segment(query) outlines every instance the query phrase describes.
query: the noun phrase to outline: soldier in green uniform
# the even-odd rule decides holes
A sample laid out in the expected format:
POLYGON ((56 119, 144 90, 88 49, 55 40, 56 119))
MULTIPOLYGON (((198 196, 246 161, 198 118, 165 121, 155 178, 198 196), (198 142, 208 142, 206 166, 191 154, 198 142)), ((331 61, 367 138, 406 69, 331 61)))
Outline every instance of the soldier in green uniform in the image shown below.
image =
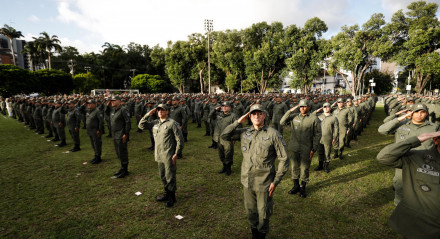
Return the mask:
POLYGON ((337 107, 332 113, 338 118, 339 126, 339 145, 338 143, 339 148, 335 148, 335 153, 333 157, 334 158, 338 158, 343 159, 343 154, 344 146, 348 131, 351 129, 350 123, 351 119, 351 115, 348 109, 344 107, 344 102, 342 98, 338 98, 336 102, 337 103, 337 107))
POLYGON ((243 158, 241 170, 241 182, 243 186, 244 196, 244 202, 253 237, 251 238, 264 238, 269 231, 269 220, 273 211, 273 195, 276 188, 288 170, 289 164, 285 141, 280 133, 274 129, 264 124, 267 114, 263 106, 255 103, 250 109, 249 113, 242 116, 236 121, 225 128, 221 135, 221 139, 230 141, 241 139, 243 158), (245 123, 248 117, 250 117, 253 125, 245 128, 239 128, 240 124, 245 123), (275 169, 275 161, 277 157, 279 161, 277 172, 275 169))
POLYGON ((272 120, 273 127, 280 132, 281 135, 283 135, 283 130, 284 126, 280 124, 280 121, 282 117, 289 109, 285 103, 281 101, 281 97, 279 94, 275 99, 275 103, 273 104, 272 111, 273 111, 272 120))
POLYGON ((38 134, 44 134, 44 127, 43 114, 42 110, 41 101, 36 101, 35 104, 35 108, 33 113, 33 117, 35 124, 36 128, 36 132, 38 132, 38 134))
POLYGON ((94 153, 94 157, 91 161, 92 164, 97 164, 101 162, 102 146, 102 141, 101 136, 104 129, 104 118, 102 112, 97 109, 95 100, 89 100, 87 105, 88 109, 86 115, 86 121, 87 135, 89 136, 94 153))
POLYGON ((216 124, 217 116, 216 109, 221 105, 217 103, 219 102, 215 96, 211 96, 211 101, 209 105, 209 111, 208 120, 210 127, 210 131, 212 138, 212 144, 209 146, 207 147, 210 148, 217 149, 218 146, 216 141, 214 139, 214 129, 216 124))
POLYGON ((302 99, 297 106, 294 107, 285 113, 280 122, 281 125, 286 125, 290 124, 292 130, 288 148, 292 165, 292 177, 294 184, 293 188, 289 192, 289 194, 295 194, 299 192, 301 197, 303 198, 307 197, 306 190, 306 185, 309 180, 309 170, 312 158, 315 152, 317 151, 321 137, 321 128, 320 121, 317 116, 309 112, 310 107, 308 100, 302 99), (293 112, 299 107, 300 113, 298 114, 293 112), (301 178, 301 184, 298 182, 301 178))
POLYGON ((165 104, 159 104, 156 108, 147 113, 141 120, 138 127, 142 129, 152 127, 155 140, 155 161, 158 162, 159 173, 164 187, 165 193, 162 195, 157 197, 156 200, 162 202, 166 202, 165 207, 172 207, 176 201, 175 193, 177 189, 176 180, 176 172, 177 168, 176 161, 184 146, 184 142, 182 132, 179 124, 168 116, 168 106, 165 104), (158 118, 154 120, 150 117, 157 112, 158 118))
POLYGON ((81 117, 79 111, 76 107, 76 102, 72 100, 68 102, 68 109, 66 121, 68 129, 74 143, 74 147, 69 151, 74 152, 76 152, 80 150, 80 143, 79 130, 81 121, 81 117))
POLYGON ((356 123, 358 120, 358 116, 356 108, 353 105, 352 99, 350 98, 349 97, 346 101, 346 106, 349 111, 350 115, 349 118, 350 120, 349 125, 350 129, 348 133, 346 138, 345 145, 347 148, 351 148, 350 142, 352 139, 354 134, 356 123))
MULTIPOLYGON (((144 103, 138 98, 135 99, 134 109, 134 113, 136 120, 136 121, 138 125, 145 112, 143 112, 144 105, 142 104, 144 103)), ((137 132, 141 133, 142 131, 142 130, 138 128, 137 131, 137 132)))
POLYGON ((112 98, 112 105, 114 108, 114 112, 112 112, 110 117, 111 123, 111 127, 113 140, 116 153, 121 163, 121 169, 113 175, 119 178, 123 178, 129 174, 128 170, 128 166, 129 162, 127 145, 129 140, 129 136, 131 125, 130 112, 126 107, 122 107, 121 103, 121 99, 118 95, 112 98))
MULTIPOLYGON (((438 126, 432 123, 427 120, 428 116, 428 108, 423 104, 415 104, 413 105, 409 105, 411 110, 406 114, 392 120, 391 120, 379 127, 379 133, 386 134, 392 134, 395 130, 395 142, 397 143, 409 138, 409 137, 416 136, 422 133, 434 132, 438 130, 438 126)), ((397 205, 399 204, 404 196, 403 191, 402 170, 396 167, 395 174, 393 181, 393 185, 395 193, 394 203, 397 205)), ((419 147, 413 149, 418 150, 427 149, 431 147, 433 143, 432 141, 427 141, 419 147)))
POLYGON ((55 104, 55 108, 52 115, 53 125, 57 131, 58 136, 61 141, 62 142, 56 145, 58 147, 63 147, 67 145, 66 143, 65 130, 65 113, 63 107, 63 105, 61 101, 56 101, 55 104))
POLYGON ((324 111, 318 117, 321 122, 321 129, 322 135, 319 146, 318 151, 319 165, 313 170, 318 171, 323 170, 328 174, 330 170, 329 165, 331 158, 332 147, 338 148, 339 138, 339 124, 338 120, 335 116, 331 114, 331 107, 330 103, 324 103, 323 108, 317 110, 317 112, 324 111))
MULTIPOLYGON (((233 145, 232 141, 223 140, 220 136, 224 129, 235 121, 237 117, 234 113, 231 113, 231 103, 227 101, 222 103, 221 112, 217 114, 216 125, 214 131, 214 139, 218 144, 218 150, 221 163, 222 162, 223 166, 221 170, 217 173, 225 173, 228 177, 232 172, 231 168, 233 164, 234 145, 233 145)), ((220 110, 220 106, 216 110, 220 110)))
POLYGON ((405 140, 387 146, 378 153, 377 159, 380 163, 394 168, 398 168, 402 170, 403 184, 403 200, 397 205, 388 222, 389 226, 405 238, 411 238, 436 239, 440 238, 440 178, 440 132, 430 132, 407 138, 405 140), (431 141, 431 148, 420 150, 413 150, 428 141, 431 141))

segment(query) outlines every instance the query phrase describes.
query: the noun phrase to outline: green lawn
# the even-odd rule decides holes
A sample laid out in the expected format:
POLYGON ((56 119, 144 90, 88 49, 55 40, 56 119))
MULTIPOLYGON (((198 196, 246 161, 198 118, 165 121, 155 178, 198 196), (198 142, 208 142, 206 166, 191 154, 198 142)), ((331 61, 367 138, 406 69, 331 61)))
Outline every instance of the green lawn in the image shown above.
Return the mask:
MULTIPOLYGON (((17 121, 0 116, 0 184, 2 196, 0 200, 0 238, 201 238, 251 238, 250 229, 245 215, 239 171, 242 158, 237 142, 234 158, 233 173, 230 177, 217 174, 220 166, 216 150, 206 148, 211 144, 210 137, 203 137, 204 129, 196 128, 194 124, 189 125, 189 141, 185 144, 184 158, 178 161, 177 190, 177 204, 171 210, 153 199, 163 191, 152 152, 148 150, 150 142, 146 132, 140 134, 132 131, 129 145, 130 175, 123 179, 111 179, 112 174, 119 169, 119 162, 116 156, 111 139, 103 137, 103 161, 100 165, 84 164, 92 159, 93 152, 85 130, 81 130, 81 151, 67 154, 62 153, 73 147, 71 137, 67 134, 68 147, 58 148, 17 121), (183 220, 176 220, 175 215, 183 215, 183 220), (134 195, 138 191, 143 193, 139 196, 134 195)), ((400 238, 385 224, 394 208, 392 185, 394 170, 380 165, 375 161, 375 157, 381 148, 393 141, 393 137, 378 135, 377 129, 385 115, 382 107, 378 106, 368 127, 358 142, 352 141, 352 148, 345 151, 345 160, 333 160, 330 165, 332 170, 329 174, 311 171, 307 199, 286 193, 293 185, 288 172, 276 190, 274 213, 271 219, 271 230, 267 238, 400 238)), ((317 159, 315 155, 311 169, 317 165, 317 159)), ((286 128, 285 137, 288 141, 290 130, 286 128)))

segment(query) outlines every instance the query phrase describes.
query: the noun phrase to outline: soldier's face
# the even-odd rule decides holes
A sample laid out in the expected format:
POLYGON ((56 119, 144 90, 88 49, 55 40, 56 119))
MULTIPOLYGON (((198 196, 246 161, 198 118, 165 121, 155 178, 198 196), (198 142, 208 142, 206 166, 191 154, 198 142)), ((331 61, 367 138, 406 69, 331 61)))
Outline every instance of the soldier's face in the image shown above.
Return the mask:
POLYGON ((163 119, 167 118, 168 114, 168 110, 166 110, 162 108, 157 108, 158 117, 162 119, 163 119))
POLYGON ((301 114, 305 115, 308 111, 309 107, 307 106, 300 106, 299 109, 301 114))
POLYGON ((325 113, 330 113, 330 109, 331 111, 330 107, 326 106, 327 107, 323 107, 324 114, 325 113))
POLYGON ((347 106, 352 106, 352 102, 347 102, 347 106))
POLYGON ((256 126, 260 127, 264 125, 264 120, 266 116, 266 114, 264 112, 260 111, 254 111, 250 114, 251 122, 252 122, 254 126, 256 126))
POLYGON ((340 108, 344 107, 344 103, 342 102, 338 102, 337 104, 339 108, 340 108))
POLYGON ((427 111, 423 110, 419 110, 419 111, 414 112, 412 116, 412 119, 413 123, 417 124, 421 124, 425 122, 425 120, 428 115, 427 111))
POLYGON ((227 106, 222 106, 222 111, 225 113, 229 113, 231 109, 231 107, 227 106))
POLYGON ((75 104, 70 104, 67 106, 71 109, 75 107, 75 104))
POLYGON ((88 109, 94 109, 96 106, 96 104, 89 103, 88 105, 88 109))
POLYGON ((113 107, 118 108, 120 106, 121 102, 122 101, 116 100, 112 100, 114 101, 111 101, 113 107))

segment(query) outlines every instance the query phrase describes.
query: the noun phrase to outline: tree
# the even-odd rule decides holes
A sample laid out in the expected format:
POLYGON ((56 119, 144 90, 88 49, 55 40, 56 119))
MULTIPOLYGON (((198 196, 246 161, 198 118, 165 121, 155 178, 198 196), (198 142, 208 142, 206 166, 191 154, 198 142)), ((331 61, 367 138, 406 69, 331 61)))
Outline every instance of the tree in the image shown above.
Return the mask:
POLYGON ((28 54, 29 55, 30 67, 33 72, 35 70, 35 66, 34 64, 39 62, 39 53, 37 47, 36 47, 34 42, 28 42, 23 48, 22 52, 20 53, 24 54, 28 54))
POLYGON ((375 63, 375 58, 385 56, 389 51, 390 45, 384 37, 383 27, 385 23, 383 14, 373 14, 367 22, 363 24, 361 29, 358 25, 349 26, 343 26, 341 32, 331 39, 332 51, 330 62, 330 70, 341 75, 350 89, 352 95, 355 96, 360 89, 362 79, 366 70, 375 63), (352 81, 351 85, 343 70, 351 72, 352 77, 352 81))
POLYGON ((124 81, 127 80, 130 75, 130 68, 126 67, 125 63, 126 61, 126 53, 122 47, 116 44, 112 44, 107 42, 106 41, 102 47, 104 48, 101 55, 98 59, 98 63, 102 68, 103 72, 102 72, 104 79, 104 85, 107 80, 110 80, 110 84, 112 88, 124 88, 124 81))
POLYGON ((8 64, 0 64, 0 95, 7 97, 17 94, 22 93, 30 93, 37 86, 31 76, 28 70, 26 70, 20 67, 8 64))
POLYGON ((78 65, 78 62, 81 61, 81 58, 77 48, 70 46, 66 46, 61 49, 60 54, 52 59, 53 64, 53 68, 61 70, 68 72, 73 76, 77 73, 84 71, 84 67, 79 67, 83 65, 78 65))
POLYGON ((302 88, 304 93, 307 94, 313 81, 319 74, 323 60, 327 52, 325 47, 326 41, 320 38, 324 32, 328 29, 325 22, 316 17, 311 19, 310 19, 305 23, 304 28, 298 28, 294 25, 288 27, 285 31, 285 40, 288 57, 285 61, 287 70, 288 71, 293 73, 294 83, 295 88, 302 88))
POLYGON ((23 37, 21 31, 18 31, 12 27, 5 24, 3 28, 0 29, 0 34, 2 34, 6 36, 10 39, 10 46, 11 52, 13 59, 13 65, 16 65, 15 54, 13 44, 13 39, 16 38, 23 37))
POLYGON ((412 77, 416 79, 416 92, 420 94, 427 84, 431 79, 432 75, 439 71, 440 64, 433 59, 438 59, 438 53, 433 52, 440 48, 440 22, 436 14, 439 5, 435 3, 427 3, 424 1, 418 1, 410 4, 406 13, 401 10, 397 11, 393 16, 391 22, 387 25, 386 29, 389 36, 389 42, 392 46, 393 51, 390 58, 399 64, 406 67, 411 73, 412 77))
POLYGON ((207 51, 206 47, 207 43, 207 39, 201 34, 197 33, 194 33, 188 36, 188 42, 190 45, 190 57, 195 63, 193 66, 193 71, 198 76, 196 77, 191 77, 194 78, 199 78, 200 88, 201 93, 203 93, 205 88, 204 79, 204 72, 206 68, 207 70, 207 51))
POLYGON ((244 68, 245 69, 243 56, 243 52, 242 33, 236 30, 227 30, 224 32, 216 32, 216 40, 212 47, 212 57, 214 64, 224 72, 226 76, 225 83, 228 91, 234 91, 235 88, 237 88, 239 80, 242 80, 245 74, 244 68))
POLYGON ((42 35, 38 38, 34 38, 35 40, 36 47, 41 51, 45 51, 47 52, 48 62, 48 68, 51 69, 51 60, 52 50, 55 50, 55 52, 60 52, 62 51, 62 47, 60 45, 61 42, 56 35, 49 36, 48 32, 43 32, 39 34, 42 35))
POLYGON ((131 83, 131 87, 135 89, 138 89, 143 92, 153 93, 168 92, 171 90, 170 84, 166 81, 162 79, 159 75, 139 74, 132 79, 131 83))
POLYGON ((242 36, 244 56, 245 71, 248 78, 243 82, 245 89, 252 89, 254 86, 260 93, 264 93, 268 87, 281 84, 281 80, 279 74, 284 66, 284 52, 282 41, 284 34, 283 25, 279 22, 275 22, 269 25, 265 22, 261 22, 252 25, 250 28, 245 29, 242 36))
POLYGON ((90 72, 88 73, 82 73, 78 74, 73 77, 73 81, 74 89, 77 89, 79 92, 84 93, 89 93, 91 90, 96 89, 100 87, 101 83, 97 77, 90 72))
POLYGON ((167 48, 165 52, 165 68, 172 85, 178 89, 180 93, 184 93, 186 79, 190 78, 190 71, 192 66, 191 64, 190 51, 191 51, 189 43, 184 41, 178 41, 173 44, 170 40, 167 48))
MULTIPOLYGON (((393 88, 392 77, 390 74, 383 73, 376 69, 372 71, 365 74, 365 81, 368 82, 373 78, 376 85, 374 88, 374 93, 378 95, 382 95, 391 92, 392 88, 393 88)), ((371 87, 369 85, 365 87, 370 88, 370 93, 371 91, 371 87)))

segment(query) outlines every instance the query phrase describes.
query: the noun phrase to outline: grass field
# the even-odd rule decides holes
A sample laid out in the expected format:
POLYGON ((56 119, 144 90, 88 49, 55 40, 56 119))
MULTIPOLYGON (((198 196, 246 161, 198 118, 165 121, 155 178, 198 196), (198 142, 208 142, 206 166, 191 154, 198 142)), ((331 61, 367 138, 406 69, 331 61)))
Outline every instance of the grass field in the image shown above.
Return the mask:
MULTIPOLYGON (((82 150, 76 153, 62 153, 73 147, 71 137, 67 134, 68 147, 58 148, 17 121, 0 115, 0 185, 1 189, 0 210, 0 238, 251 238, 250 229, 245 215, 239 169, 242 159, 239 142, 235 144, 233 174, 228 177, 216 173, 221 168, 216 150, 206 148, 211 144, 210 137, 203 137, 204 129, 196 128, 194 124, 189 125, 189 137, 184 150, 184 158, 178 161, 177 184, 178 182, 177 203, 171 210, 153 199, 163 191, 152 152, 146 149, 150 146, 148 134, 132 132, 129 144, 130 175, 123 179, 111 179, 112 174, 119 169, 119 162, 116 156, 111 139, 103 137, 103 163, 96 165, 84 164, 92 159, 93 151, 84 129, 80 132, 82 150), (183 220, 176 220, 175 215, 183 215, 183 220), (143 193, 139 197, 134 194, 139 191, 143 193)), ((313 160, 307 199, 286 193, 293 185, 288 172, 274 194, 275 207, 268 238, 400 238, 385 224, 394 209, 393 201, 392 180, 394 170, 378 164, 374 159, 380 149, 393 141, 393 137, 378 135, 377 129, 385 115, 382 107, 378 106, 368 127, 358 141, 352 141, 352 148, 345 151, 345 160, 333 160, 330 165, 332 170, 329 174, 312 171, 317 164, 317 156, 313 160)), ((289 140, 290 130, 286 127, 284 139, 289 140)))

